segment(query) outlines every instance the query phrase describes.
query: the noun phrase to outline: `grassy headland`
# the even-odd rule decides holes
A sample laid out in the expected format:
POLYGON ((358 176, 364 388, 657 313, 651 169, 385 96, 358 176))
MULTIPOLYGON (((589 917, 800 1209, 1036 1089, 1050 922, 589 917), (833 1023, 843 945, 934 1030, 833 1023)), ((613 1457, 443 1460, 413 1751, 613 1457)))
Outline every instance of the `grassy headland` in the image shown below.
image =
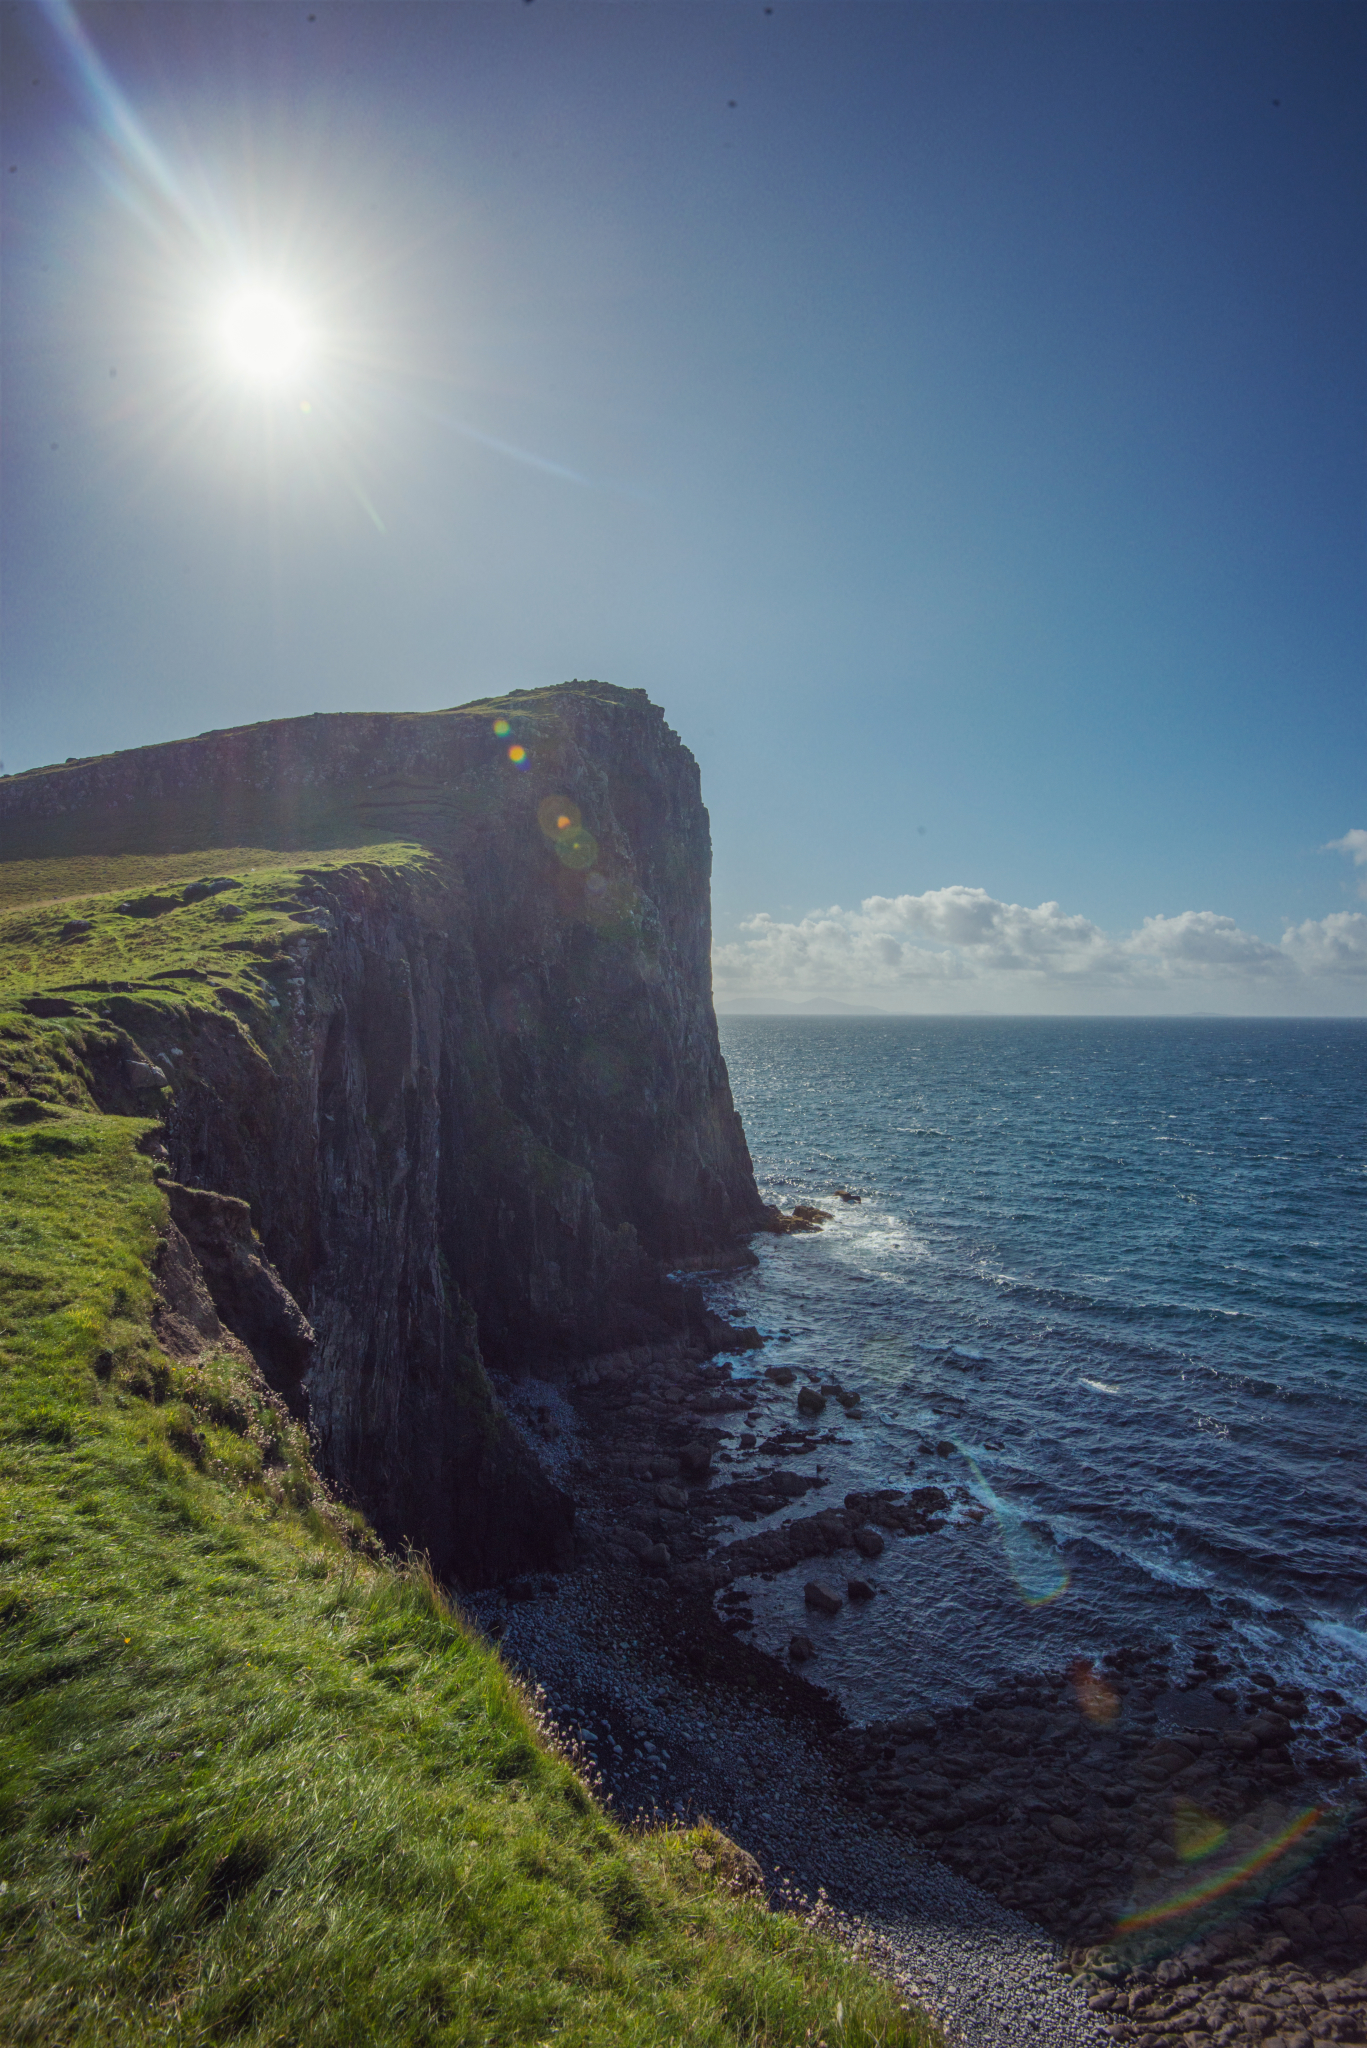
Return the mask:
POLYGON ((166 1213, 144 1142, 155 1117, 97 1113, 87 1078, 130 993, 193 1031, 196 1010, 267 1018, 271 934, 289 927, 291 873, 352 858, 384 863, 425 857, 390 845, 260 866, 212 853, 136 876, 50 861, 30 878, 30 905, 0 919, 0 1932, 0 2037, 13 2042, 470 2043, 926 2044, 932 2031, 845 1954, 799 1921, 727 1889, 725 1845, 704 1829, 638 1835, 617 1826, 539 1730, 528 1702, 490 1649, 467 1629, 419 1563, 396 1564, 318 1487, 303 1434, 233 1349, 178 1363, 156 1343, 149 1266, 166 1213), (176 901, 120 910, 132 883, 176 901), (183 894, 199 878, 235 880, 233 891, 183 894))

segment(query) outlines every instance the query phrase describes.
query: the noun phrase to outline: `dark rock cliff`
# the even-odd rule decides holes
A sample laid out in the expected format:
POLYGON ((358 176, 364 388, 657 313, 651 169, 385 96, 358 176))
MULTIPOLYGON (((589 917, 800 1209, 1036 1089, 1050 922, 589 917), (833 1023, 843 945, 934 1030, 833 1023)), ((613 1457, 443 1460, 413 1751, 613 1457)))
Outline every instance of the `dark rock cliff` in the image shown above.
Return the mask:
MULTIPOLYGON (((283 1392, 307 1406, 322 1468, 353 1490, 386 1536, 428 1549, 438 1570, 471 1581, 565 1557, 572 1513, 498 1409, 484 1368, 549 1371, 581 1354, 682 1334, 691 1311, 663 1265, 728 1249, 764 1219, 718 1044, 710 992, 709 833, 696 764, 644 693, 577 683, 430 715, 322 716, 216 734, 0 781, 0 860, 263 847, 291 851, 375 847, 340 866, 299 863, 280 906, 291 923, 259 962, 260 1001, 231 995, 168 1015, 133 986, 111 993, 101 1010, 168 1079, 166 1142, 176 1182, 245 1201, 266 1259, 303 1313, 273 1341, 283 1392)), ((202 1258, 220 1316, 237 1329, 224 1289, 250 1251, 214 1212, 178 1195, 177 1224, 213 1238, 202 1258)), ((174 891, 129 906, 156 917, 186 900, 174 891)))

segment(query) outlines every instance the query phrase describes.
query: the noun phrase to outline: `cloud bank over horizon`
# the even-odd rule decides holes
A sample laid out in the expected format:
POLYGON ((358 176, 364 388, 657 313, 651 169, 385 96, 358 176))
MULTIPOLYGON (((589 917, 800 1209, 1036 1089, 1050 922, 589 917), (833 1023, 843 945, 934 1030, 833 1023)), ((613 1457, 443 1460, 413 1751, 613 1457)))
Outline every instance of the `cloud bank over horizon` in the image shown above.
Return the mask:
MULTIPOLYGON (((835 905, 786 922, 761 912, 741 923, 742 938, 714 950, 714 983, 717 1002, 829 997, 890 1008, 1114 1009, 1130 1007, 1188 1010, 1198 1007, 1354 1011, 1367 1007, 1367 913, 1345 910, 1287 926, 1277 944, 1240 928, 1232 918, 1206 909, 1147 916, 1137 929, 1116 936, 1052 900, 1032 907, 998 900, 979 887, 955 884, 917 894, 866 897, 853 911, 835 905)), ((1367 862, 1367 831, 1353 830, 1330 846, 1360 864, 1367 862)))

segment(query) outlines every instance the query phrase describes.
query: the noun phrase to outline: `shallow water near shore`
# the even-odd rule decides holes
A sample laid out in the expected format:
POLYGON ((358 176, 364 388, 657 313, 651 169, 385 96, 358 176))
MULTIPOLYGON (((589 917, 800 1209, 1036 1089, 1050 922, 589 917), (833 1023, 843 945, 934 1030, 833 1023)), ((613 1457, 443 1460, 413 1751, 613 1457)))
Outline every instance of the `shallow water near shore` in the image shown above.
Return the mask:
POLYGON ((780 1651, 799 1628, 817 1645, 807 1674, 839 1695, 856 1721, 893 1716, 990 1687, 1008 1670, 1058 1667, 1136 1638, 1183 1643, 1214 1628, 1235 1663, 1367 1701, 1367 1283, 1361 1252, 1367 1215, 1367 1025, 1356 1021, 722 1018, 722 1045, 765 1199, 833 1211, 821 1235, 756 1240, 759 1267, 708 1287, 716 1304, 765 1333, 762 1362, 862 1393, 862 1414, 852 1419, 831 1399, 817 1426, 829 1439, 790 1463, 828 1477, 808 1509, 852 1490, 937 1484, 960 1498, 946 1527, 931 1537, 892 1540, 869 1573, 879 1596, 827 1618, 804 1608, 796 1574, 750 1583, 757 1644, 780 1651))

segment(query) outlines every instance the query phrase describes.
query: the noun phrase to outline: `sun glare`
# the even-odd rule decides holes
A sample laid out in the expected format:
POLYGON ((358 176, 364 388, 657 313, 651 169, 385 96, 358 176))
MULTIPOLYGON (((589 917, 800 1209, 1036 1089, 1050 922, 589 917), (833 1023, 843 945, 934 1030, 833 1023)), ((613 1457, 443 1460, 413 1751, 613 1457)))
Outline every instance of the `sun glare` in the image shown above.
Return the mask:
POLYGON ((300 368, 307 352, 307 334, 299 315, 288 302, 273 292, 256 289, 238 293, 222 310, 219 332, 226 363, 240 376, 264 382, 277 380, 300 368))

